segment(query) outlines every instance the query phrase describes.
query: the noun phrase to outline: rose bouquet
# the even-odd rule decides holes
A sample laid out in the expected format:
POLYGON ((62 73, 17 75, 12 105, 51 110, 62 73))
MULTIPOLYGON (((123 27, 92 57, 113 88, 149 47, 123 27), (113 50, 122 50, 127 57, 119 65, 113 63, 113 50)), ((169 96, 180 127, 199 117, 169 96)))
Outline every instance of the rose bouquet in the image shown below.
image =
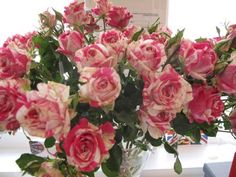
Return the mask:
POLYGON ((145 29, 134 25, 128 26, 129 20, 133 17, 125 7, 116 7, 106 0, 95 0, 97 6, 86 12, 84 3, 76 0, 66 7, 63 14, 55 10, 40 13, 40 29, 36 32, 29 33, 23 36, 18 34, 6 40, 0 50, 0 130, 13 133, 21 127, 27 136, 33 136, 45 138, 44 147, 53 150, 46 158, 29 153, 23 154, 16 162, 23 172, 36 176, 58 177, 91 176, 100 168, 106 176, 134 176, 133 172, 126 173, 125 157, 151 150, 151 146, 159 146, 163 144, 167 152, 174 154, 176 159, 174 168, 177 173, 181 173, 182 169, 177 150, 177 144, 170 145, 164 137, 166 131, 171 129, 177 134, 189 136, 199 143, 201 132, 209 136, 216 136, 217 132, 221 130, 235 132, 236 112, 234 108, 236 104, 236 55, 235 50, 236 28, 234 24, 227 28, 227 34, 213 39, 207 38, 202 38, 192 41, 183 38, 184 29, 175 35, 165 26, 159 23, 159 19, 145 29), (135 153, 131 153, 131 149, 135 149, 135 153))

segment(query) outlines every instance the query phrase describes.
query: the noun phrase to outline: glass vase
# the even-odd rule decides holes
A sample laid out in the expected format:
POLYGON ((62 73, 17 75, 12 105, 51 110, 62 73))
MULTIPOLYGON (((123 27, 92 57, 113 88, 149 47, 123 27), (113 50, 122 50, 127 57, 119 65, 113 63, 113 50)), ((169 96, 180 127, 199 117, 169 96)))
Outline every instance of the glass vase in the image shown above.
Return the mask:
POLYGON ((124 149, 123 148, 122 157, 122 162, 120 168, 119 176, 117 177, 140 177, 146 161, 147 161, 151 153, 151 150, 144 151, 139 148, 135 147, 136 148, 124 149))

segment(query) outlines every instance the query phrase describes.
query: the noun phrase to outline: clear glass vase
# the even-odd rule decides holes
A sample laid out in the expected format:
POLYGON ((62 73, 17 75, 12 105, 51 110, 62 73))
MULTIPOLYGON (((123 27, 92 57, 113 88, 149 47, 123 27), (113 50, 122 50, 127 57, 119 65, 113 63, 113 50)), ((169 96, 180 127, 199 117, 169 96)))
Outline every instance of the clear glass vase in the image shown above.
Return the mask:
POLYGON ((151 150, 144 151, 139 148, 133 148, 129 149, 123 149, 122 156, 122 161, 120 169, 119 176, 117 177, 140 177, 146 161, 147 161, 151 153, 151 150))

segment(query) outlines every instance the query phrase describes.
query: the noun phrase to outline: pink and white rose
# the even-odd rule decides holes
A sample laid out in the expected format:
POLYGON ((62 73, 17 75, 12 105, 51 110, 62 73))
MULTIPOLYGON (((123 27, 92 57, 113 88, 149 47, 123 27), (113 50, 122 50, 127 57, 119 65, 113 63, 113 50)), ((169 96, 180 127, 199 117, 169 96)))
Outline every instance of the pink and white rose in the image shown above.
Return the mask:
POLYGON ((59 48, 57 50, 65 55, 69 56, 73 58, 75 54, 76 51, 81 48, 85 45, 85 40, 83 34, 77 31, 67 31, 63 33, 58 37, 59 44, 59 48))
POLYGON ((64 147, 67 157, 68 163, 77 167, 80 171, 85 172, 90 172, 96 169, 109 155, 109 151, 112 147, 115 142, 114 137, 114 130, 112 124, 109 122, 103 124, 99 127, 94 126, 93 124, 89 123, 87 119, 83 118, 68 134, 64 142, 64 147))
POLYGON ((148 131, 151 136, 156 139, 157 139, 163 136, 166 130, 170 129, 170 122, 174 119, 176 115, 175 111, 164 111, 166 110, 160 111, 153 111, 156 113, 154 114, 147 109, 148 108, 142 107, 140 110, 139 114, 139 118, 141 122, 141 126, 144 132, 148 131))
POLYGON ((234 52, 231 54, 231 58, 232 62, 227 66, 223 72, 216 76, 217 87, 219 90, 228 94, 236 94, 236 52, 234 52))
POLYGON ((79 72, 85 67, 112 67, 116 65, 118 60, 117 56, 112 55, 112 53, 107 47, 102 44, 91 44, 77 51, 75 55, 74 60, 75 61, 79 72))
POLYGON ((47 11, 42 12, 44 13, 39 14, 41 26, 43 29, 47 29, 48 30, 50 28, 54 28, 56 25, 56 16, 52 14, 47 10, 47 11))
POLYGON ((26 93, 27 100, 25 104, 17 111, 16 117, 20 124, 30 135, 35 136, 46 138, 53 136, 57 139, 62 138, 66 136, 70 129, 70 121, 71 119, 68 106, 70 101, 69 100, 69 87, 62 84, 52 82, 48 82, 48 84, 40 83, 37 85, 38 91, 30 91, 26 93))
POLYGON ((96 4, 96 7, 92 9, 92 12, 97 15, 100 16, 106 16, 109 11, 111 8, 111 3, 107 0, 95 0, 96 4))
POLYGON ((145 75, 149 72, 156 72, 160 67, 166 60, 167 57, 166 56, 165 52, 164 45, 156 41, 150 39, 148 40, 138 40, 140 41, 130 43, 127 49, 127 57, 132 66, 140 73, 144 75, 145 75))
POLYGON ((126 9, 128 8, 122 7, 112 6, 108 13, 107 18, 107 24, 112 27, 120 28, 120 29, 124 28, 128 25, 130 20, 132 17, 132 16, 128 10, 126 9))
POLYGON ((31 58, 27 53, 26 51, 18 48, 15 48, 4 47, 0 48, 0 79, 13 79, 22 77, 29 71, 31 62, 31 58))
POLYGON ((112 54, 117 56, 119 59, 120 60, 122 59, 125 53, 126 48, 128 44, 127 39, 122 33, 123 32, 118 31, 114 29, 101 33, 100 34, 100 35, 97 41, 97 42, 102 44, 108 48, 111 52, 112 54))
POLYGON ((156 116, 158 112, 159 113, 164 111, 171 112, 175 112, 175 113, 179 112, 185 107, 188 102, 192 100, 192 89, 190 84, 185 80, 169 65, 167 65, 164 70, 160 73, 149 77, 149 80, 145 80, 145 83, 143 91, 143 105, 151 116, 156 116))
POLYGON ((81 2, 81 4, 78 0, 74 0, 74 2, 70 3, 68 7, 65 7, 64 14, 64 22, 69 24, 73 26, 78 26, 76 27, 83 25, 89 24, 91 20, 91 16, 88 15, 88 12, 85 11, 84 6, 84 2, 81 2))
POLYGON ((188 103, 186 111, 185 111, 191 124, 193 122, 199 123, 203 123, 205 122, 210 123, 220 116, 222 112, 224 109, 224 105, 220 97, 221 96, 219 92, 216 88, 210 86, 202 85, 194 85, 193 88, 193 100, 188 103))
POLYGON ((28 52, 33 49, 33 45, 32 38, 37 35, 37 33, 35 30, 34 32, 30 32, 25 34, 24 36, 19 34, 17 34, 15 35, 10 38, 9 38, 4 42, 3 47, 10 48, 18 48, 24 50, 26 50, 28 52))
POLYGON ((27 83, 27 81, 19 79, 17 80, 6 79, 8 80, 0 80, 0 108, 1 106, 0 113, 0 131, 6 130, 7 131, 14 131, 19 128, 20 125, 16 119, 16 114, 17 112, 26 100, 26 97, 24 91, 24 87, 26 87, 27 83))
POLYGON ((87 67, 82 70, 80 77, 80 81, 84 85, 80 85, 79 96, 80 94, 81 102, 89 102, 90 105, 94 107, 98 107, 113 106, 116 99, 119 95, 121 90, 121 87, 120 78, 118 74, 113 68, 107 67, 95 68, 87 67))
POLYGON ((160 43, 165 44, 163 45, 167 45, 168 40, 171 38, 172 32, 167 26, 163 25, 159 26, 156 30, 157 31, 155 31, 150 34, 148 33, 149 34, 144 34, 143 37, 144 40, 149 39, 151 39, 159 42, 160 43))
POLYGON ((236 134, 236 109, 234 109, 231 114, 230 113, 229 119, 231 123, 231 127, 234 133, 236 134))
POLYGON ((226 38, 229 39, 234 39, 232 38, 236 37, 236 24, 232 24, 234 25, 230 25, 227 30, 226 38))
MULTIPOLYGON (((125 29, 124 29, 123 33, 126 38, 128 39, 128 43, 132 42, 132 38, 135 33, 141 30, 141 27, 135 26, 136 25, 132 25, 130 26, 129 26, 125 29)), ((141 36, 139 36, 139 39, 141 39, 141 36)))
POLYGON ((197 42, 195 43, 189 40, 185 40, 181 42, 180 51, 180 55, 183 60, 184 64, 184 69, 186 73, 196 79, 203 80, 213 72, 217 59, 217 55, 215 51, 214 50, 213 46, 210 41, 197 42))

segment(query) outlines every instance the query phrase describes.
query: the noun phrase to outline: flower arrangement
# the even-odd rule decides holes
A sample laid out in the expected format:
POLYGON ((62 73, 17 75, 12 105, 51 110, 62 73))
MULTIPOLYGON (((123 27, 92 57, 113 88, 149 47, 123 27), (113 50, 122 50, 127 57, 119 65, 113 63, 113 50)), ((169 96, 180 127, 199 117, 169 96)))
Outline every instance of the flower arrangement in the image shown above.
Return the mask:
POLYGON ((236 25, 227 26, 227 34, 213 39, 205 38, 200 38, 193 41, 183 38, 184 29, 175 35, 165 26, 159 23, 159 19, 146 29, 134 25, 128 26, 132 15, 127 8, 114 6, 107 0, 95 0, 97 6, 89 11, 85 11, 84 2, 75 1, 66 6, 63 14, 55 10, 51 12, 47 11, 40 14, 40 29, 36 32, 29 33, 23 36, 18 34, 6 40, 0 50, 0 130, 13 133, 21 127, 28 135, 45 138, 44 147, 49 148, 55 147, 54 152, 47 157, 41 157, 34 154, 23 154, 16 162, 23 172, 42 177, 63 176, 71 177, 78 176, 93 176, 100 167, 106 176, 126 176, 121 174, 121 167, 124 160, 124 151, 135 148, 141 151, 148 151, 151 146, 159 146, 163 144, 167 152, 174 154, 176 159, 174 168, 177 173, 181 173, 182 169, 179 158, 176 144, 170 145, 164 138, 165 132, 171 129, 178 134, 192 137, 196 142, 200 142, 200 133, 204 132, 207 136, 215 136, 221 128, 236 133, 236 112, 234 108, 236 104, 236 55, 235 51, 236 25))

